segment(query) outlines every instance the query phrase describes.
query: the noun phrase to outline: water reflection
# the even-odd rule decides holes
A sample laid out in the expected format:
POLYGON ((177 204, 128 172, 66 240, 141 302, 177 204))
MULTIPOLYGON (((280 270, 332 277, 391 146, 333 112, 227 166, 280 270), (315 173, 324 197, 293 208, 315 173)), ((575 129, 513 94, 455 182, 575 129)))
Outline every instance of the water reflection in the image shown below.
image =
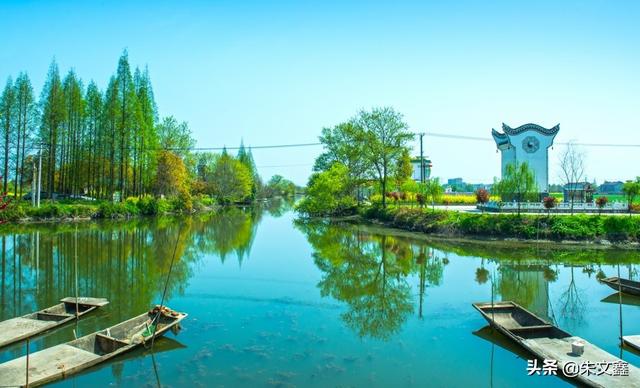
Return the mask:
MULTIPOLYGON (((169 304, 190 314, 178 339, 181 345, 159 348, 153 359, 144 350, 115 360, 59 385, 148 385, 156 381, 152 361, 157 361, 161 384, 177 386, 212 383, 230 386, 282 385, 313 386, 408 385, 428 381, 434 386, 473 386, 495 380, 497 386, 560 385, 554 380, 539 381, 525 375, 526 363, 501 348, 504 342, 481 329, 485 322, 471 306, 471 302, 510 299, 614 353, 618 348, 618 295, 596 281, 603 276, 616 276, 619 263, 622 277, 637 277, 640 254, 635 251, 560 249, 556 246, 515 246, 495 243, 428 240, 421 236, 368 226, 297 221, 291 228, 290 202, 268 202, 252 208, 233 208, 197 216, 80 224, 78 244, 78 274, 80 294, 109 297, 111 304, 79 322, 79 334, 86 334, 140 313, 159 300, 176 242, 178 253, 169 288, 169 304), (463 364, 466 374, 456 373, 463 364), (580 307, 590 312, 580 315, 580 307)), ((75 290, 75 225, 62 223, 54 225, 4 225, 0 231, 0 320, 50 305, 75 290)), ((639 332, 640 312, 636 301, 624 298, 625 335, 639 332)), ((73 331, 68 327, 49 334, 32 344, 33 350, 71 340, 73 331)), ((0 352, 0 363, 25 352, 22 345, 0 352)))
MULTIPOLYGON (((5 225, 0 231, 0 321, 51 306, 63 297, 75 295, 77 278, 78 294, 84 296, 107 297, 111 303, 107 311, 99 313, 99 318, 91 317, 81 321, 85 333, 139 314, 158 302, 166 280, 174 251, 176 258, 168 284, 167 299, 183 294, 196 270, 202 266, 201 260, 204 255, 215 255, 223 262, 233 257, 240 265, 250 252, 258 223, 264 210, 279 211, 287 205, 280 203, 273 207, 232 208, 196 217, 164 217, 153 219, 141 219, 124 222, 102 222, 75 224, 5 225)), ((36 348, 60 343, 62 337, 48 334, 36 348)), ((12 353, 16 355, 22 350, 16 346, 12 353)))
POLYGON ((480 257, 473 281, 479 285, 489 283, 494 295, 488 294, 483 297, 515 301, 529 310, 570 330, 584 324, 587 301, 574 273, 580 270, 590 278, 593 273, 602 274, 602 265, 625 261, 630 275, 638 272, 634 264, 640 262, 640 255, 634 251, 561 249, 551 246, 533 246, 513 248, 506 245, 432 241, 428 242, 376 228, 317 221, 296 221, 297 228, 305 233, 314 251, 313 255, 315 264, 322 272, 322 280, 317 284, 322 296, 329 296, 346 303, 348 309, 342 316, 343 321, 360 336, 388 339, 401 330, 403 324, 414 311, 414 305, 418 306, 418 316, 422 318, 426 287, 440 287, 448 259, 447 254, 480 257), (560 294, 551 299, 549 287, 558 280, 559 266, 564 266, 570 278, 560 294), (413 275, 419 278, 417 295, 413 295, 409 280, 413 275))
POLYGON ((325 222, 297 222, 297 227, 304 232, 315 251, 313 255, 315 264, 323 273, 318 287, 323 296, 330 296, 347 304, 348 310, 342 314, 342 320, 361 337, 368 336, 376 338, 387 339, 399 331, 408 316, 414 312, 414 303, 412 289, 407 279, 410 274, 419 274, 419 315, 422 316, 422 303, 426 287, 440 284, 443 272, 444 262, 435 251, 424 246, 415 246, 393 236, 370 234, 358 229, 344 228, 337 227, 325 222))

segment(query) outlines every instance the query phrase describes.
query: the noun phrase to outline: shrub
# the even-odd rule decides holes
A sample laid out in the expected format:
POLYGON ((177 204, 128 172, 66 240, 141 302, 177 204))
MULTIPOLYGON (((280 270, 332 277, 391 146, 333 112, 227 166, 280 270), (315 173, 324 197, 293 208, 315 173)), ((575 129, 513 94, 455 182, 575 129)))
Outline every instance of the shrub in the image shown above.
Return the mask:
POLYGON ((543 204, 546 210, 547 209, 549 211, 557 206, 557 198, 553 196, 547 196, 543 198, 543 204))
POLYGON ((608 197, 604 196, 603 196, 596 198, 596 204, 599 209, 601 209, 605 207, 609 200, 608 201, 608 197))
POLYGON ((158 215, 158 200, 157 200, 151 196, 143 196, 138 200, 137 205, 141 215, 158 215))
POLYGON ((118 203, 106 202, 101 203, 98 209, 97 215, 101 218, 113 218, 128 217, 139 214, 139 210, 136 203, 133 201, 127 201, 118 203))
POLYGON ((637 238, 640 231, 640 221, 633 218, 614 216, 604 218, 603 227, 607 239, 614 241, 622 241, 631 238, 637 238))
POLYGON ((12 203, 8 203, 0 212, 0 223, 8 221, 16 221, 28 217, 23 207, 19 205, 12 203))
POLYGON ((158 198, 157 201, 157 214, 164 214, 172 211, 172 207, 168 200, 165 198, 158 198))
POLYGON ((583 215, 575 215, 571 216, 554 217, 551 227, 551 238, 578 240, 592 239, 602 234, 602 223, 600 217, 583 215))
POLYGON ((554 217, 507 214, 500 215, 463 213, 444 211, 428 211, 418 208, 410 208, 404 207, 383 209, 379 206, 372 206, 363 211, 363 216, 368 219, 375 219, 396 227, 428 233, 436 233, 452 235, 463 234, 481 236, 517 237, 526 239, 543 238, 558 240, 593 240, 597 238, 605 238, 614 241, 640 240, 640 217, 626 217, 614 216, 604 217, 592 215, 566 215, 554 217))
POLYGON ((488 202, 490 198, 490 194, 489 193, 486 189, 482 188, 479 188, 475 193, 477 203, 484 204, 488 202))

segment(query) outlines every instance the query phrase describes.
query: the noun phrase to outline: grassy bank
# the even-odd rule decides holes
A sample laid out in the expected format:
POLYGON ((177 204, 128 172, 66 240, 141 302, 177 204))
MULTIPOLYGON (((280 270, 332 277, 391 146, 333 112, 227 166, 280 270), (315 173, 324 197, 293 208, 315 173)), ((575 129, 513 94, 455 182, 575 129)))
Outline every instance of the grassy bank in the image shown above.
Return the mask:
POLYGON ((535 239, 557 241, 567 240, 603 242, 602 240, 618 243, 633 243, 640 242, 640 217, 584 215, 566 215, 560 216, 532 215, 478 214, 448 211, 433 211, 424 209, 400 207, 383 209, 378 207, 372 207, 362 210, 362 216, 369 220, 381 222, 389 226, 407 230, 446 236, 466 236, 484 238, 504 238, 535 239))
POLYGON ((38 208, 33 207, 25 201, 12 201, 4 210, 0 211, 0 222, 19 222, 50 221, 70 219, 106 219, 129 218, 140 216, 152 216, 164 214, 191 213, 208 209, 214 205, 213 200, 205 196, 191 198, 187 201, 180 198, 168 199, 147 196, 140 198, 128 198, 124 201, 119 203, 104 201, 46 201, 38 208))

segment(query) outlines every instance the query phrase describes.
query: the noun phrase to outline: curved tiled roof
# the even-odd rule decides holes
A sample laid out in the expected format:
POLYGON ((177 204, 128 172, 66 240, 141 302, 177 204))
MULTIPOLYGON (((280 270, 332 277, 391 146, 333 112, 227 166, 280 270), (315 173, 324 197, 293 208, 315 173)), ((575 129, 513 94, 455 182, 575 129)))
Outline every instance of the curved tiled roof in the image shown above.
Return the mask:
POLYGON ((508 144, 509 142, 508 136, 504 133, 499 132, 494 129, 492 129, 492 135, 498 146, 502 145, 503 144, 508 144))
POLYGON ((502 127, 504 134, 514 136, 512 135, 517 135, 526 131, 532 130, 544 135, 551 136, 556 135, 560 129, 559 124, 551 128, 545 128, 539 125, 530 123, 529 124, 525 124, 516 128, 512 128, 507 125, 503 123, 502 127))

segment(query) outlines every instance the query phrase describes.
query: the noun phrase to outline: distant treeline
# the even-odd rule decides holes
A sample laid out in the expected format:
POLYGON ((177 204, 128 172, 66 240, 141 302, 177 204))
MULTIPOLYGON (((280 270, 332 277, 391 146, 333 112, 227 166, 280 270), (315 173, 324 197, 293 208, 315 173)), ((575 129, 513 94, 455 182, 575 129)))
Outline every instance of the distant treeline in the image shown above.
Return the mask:
MULTIPOLYGON (((38 166, 41 161, 42 198, 71 197, 87 196, 100 199, 125 198, 131 196, 158 195, 188 197, 193 193, 213 195, 221 202, 242 202, 256 197, 262 185, 256 171, 250 151, 242 147, 237 156, 230 156, 226 152, 216 155, 210 153, 198 154, 191 152, 195 142, 186 122, 180 122, 171 116, 159 118, 148 68, 131 70, 126 49, 118 61, 117 69, 103 90, 92 80, 86 85, 72 68, 63 78, 55 60, 51 64, 39 98, 35 97, 29 74, 21 72, 14 81, 10 76, 0 96, 0 170, 2 191, 18 198, 30 191, 38 166)), ((279 177, 273 182, 279 185, 278 193, 291 189, 289 182, 279 177)))

